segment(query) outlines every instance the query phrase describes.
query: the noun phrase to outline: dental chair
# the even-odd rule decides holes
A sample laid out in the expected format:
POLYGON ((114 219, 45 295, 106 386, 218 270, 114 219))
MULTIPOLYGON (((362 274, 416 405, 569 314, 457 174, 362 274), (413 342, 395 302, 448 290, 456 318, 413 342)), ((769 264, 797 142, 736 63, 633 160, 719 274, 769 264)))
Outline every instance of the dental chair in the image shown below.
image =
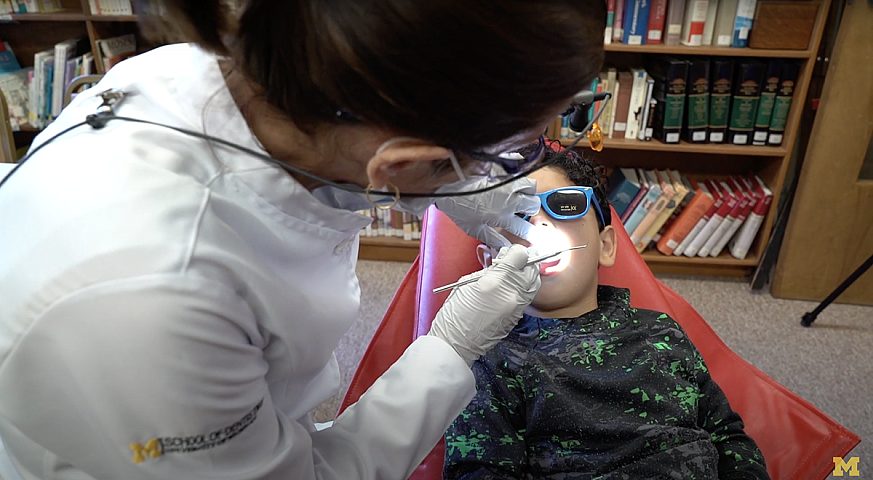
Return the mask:
MULTIPOLYGON (((747 434, 754 439, 763 453, 772 480, 823 480, 834 470, 833 457, 842 457, 861 441, 859 437, 737 355, 724 344, 708 324, 685 300, 654 277, 622 228, 617 228, 618 252, 614 267, 599 269, 599 283, 631 289, 631 306, 665 312, 681 324, 704 358, 713 377, 723 390, 733 409, 742 416, 747 434)), ((449 293, 433 294, 432 289, 457 280, 461 276, 481 268, 475 256, 476 240, 466 235, 443 214, 431 206, 423 221, 420 255, 404 278, 352 380, 340 410, 355 402, 388 367, 397 360, 413 339, 428 332, 432 320, 449 293)), ((415 480, 440 480, 445 446, 442 440, 426 458, 409 479, 415 480)))

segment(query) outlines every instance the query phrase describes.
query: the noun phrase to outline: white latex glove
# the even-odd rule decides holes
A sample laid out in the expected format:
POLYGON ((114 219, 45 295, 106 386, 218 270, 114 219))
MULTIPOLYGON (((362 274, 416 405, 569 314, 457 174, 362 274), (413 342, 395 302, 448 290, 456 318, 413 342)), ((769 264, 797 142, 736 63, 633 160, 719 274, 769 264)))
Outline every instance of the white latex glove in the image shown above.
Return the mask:
POLYGON ((445 340, 470 365, 483 354, 506 336, 515 326, 522 316, 524 310, 533 300, 541 284, 538 265, 525 266, 529 258, 529 251, 519 244, 508 248, 503 248, 494 261, 477 282, 461 286, 453 290, 434 319, 429 334, 445 340))
MULTIPOLYGON (((540 201, 536 195, 536 184, 534 180, 522 177, 508 184, 484 193, 467 196, 437 198, 435 202, 436 207, 452 219, 454 223, 469 235, 483 242, 487 245, 496 248, 509 246, 510 242, 493 227, 499 227, 526 240, 532 225, 514 214, 519 213, 534 215, 540 210, 540 201)), ((474 177, 460 184, 452 184, 453 191, 472 191, 497 183, 497 179, 490 177, 474 177)))

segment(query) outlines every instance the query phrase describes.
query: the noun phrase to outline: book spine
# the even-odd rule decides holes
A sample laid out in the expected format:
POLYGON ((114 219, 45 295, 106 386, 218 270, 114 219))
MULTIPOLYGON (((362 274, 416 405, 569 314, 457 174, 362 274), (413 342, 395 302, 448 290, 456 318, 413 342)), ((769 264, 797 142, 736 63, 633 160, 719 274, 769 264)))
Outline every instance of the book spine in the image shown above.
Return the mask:
POLYGON ((648 190, 624 225, 629 236, 633 234, 636 229, 657 201, 661 195, 660 188, 649 186, 648 190))
POLYGON ((655 73, 657 84, 655 88, 655 99, 658 103, 656 107, 655 120, 653 126, 653 137, 665 143, 679 143, 682 130, 685 105, 687 75, 688 71, 688 63, 684 60, 668 58, 655 61, 652 69, 655 73))
POLYGON ((719 0, 709 0, 706 18, 704 28, 702 39, 702 45, 707 46, 712 45, 714 30, 715 30, 716 16, 719 0))
POLYGON ((708 135, 709 111, 709 60, 701 58, 694 58, 689 61, 688 75, 686 87, 687 92, 684 128, 686 140, 693 143, 706 143, 708 135))
POLYGON ((764 68, 761 63, 754 61, 742 61, 737 65, 735 78, 733 84, 734 88, 728 134, 728 143, 739 145, 746 145, 751 143, 751 138, 754 131, 755 119, 758 109, 764 68))
POLYGON ((685 250, 682 254, 688 257, 693 257, 697 255, 699 251, 711 237, 737 203, 737 198, 733 197, 728 191, 727 187, 725 187, 725 196, 720 208, 712 216, 685 250))
POLYGON ((694 229, 699 222, 703 219, 706 212, 712 205, 712 199, 700 190, 695 196, 657 243, 657 249, 662 253, 666 255, 671 255, 694 229))
POLYGON ((666 21, 667 0, 652 0, 650 14, 648 24, 648 32, 646 36, 646 44, 661 44, 664 40, 664 29, 666 21))
MULTIPOLYGON (((651 4, 651 0, 634 0, 632 8, 626 12, 624 39, 624 43, 631 45, 641 45, 646 43, 646 35, 651 4)), ((630 2, 627 6, 631 7, 630 2)))
POLYGON ((671 0, 668 2, 667 17, 665 31, 665 38, 664 43, 667 45, 679 45, 682 31, 686 0, 671 0))
POLYGON ((775 97, 772 116, 769 129, 767 145, 781 145, 796 84, 799 75, 800 67, 800 63, 790 62, 786 62, 783 67, 779 88, 775 97))
POLYGON ((629 107, 627 117, 627 128, 625 132, 625 138, 630 139, 636 139, 639 132, 641 119, 643 111, 643 104, 646 93, 646 80, 647 74, 645 70, 641 69, 633 69, 633 88, 630 97, 629 107))
POLYGON ((737 8, 732 38, 731 46, 741 48, 748 46, 749 33, 752 27, 757 0, 740 0, 737 8))
POLYGON ((621 217, 627 208, 639 189, 633 185, 633 183, 626 178, 622 169, 616 167, 609 179, 610 190, 607 195, 609 202, 615 210, 617 215, 621 217))
POLYGON ((646 196, 648 192, 648 187, 641 182, 639 191, 635 195, 625 211, 620 217, 623 225, 627 224, 635 210, 646 196))
POLYGON ((747 199, 743 196, 741 192, 732 192, 734 202, 731 208, 724 214, 722 219, 697 252, 697 256, 702 257, 709 256, 710 252, 716 244, 731 226, 747 203, 747 199))
POLYGON ((730 253, 733 257, 741 260, 745 258, 769 210, 773 199, 773 195, 760 178, 756 176, 749 180, 756 186, 756 192, 759 197, 759 201, 733 240, 729 244, 730 253))
MULTIPOLYGON (((745 203, 736 216, 731 224, 712 247, 708 256, 715 257, 720 255, 724 248, 740 228, 758 201, 757 196, 752 192, 745 191, 745 184, 741 185, 734 181, 734 185, 741 190, 746 199, 745 203)), ((740 183, 743 183, 741 179, 740 183)))
MULTIPOLYGON (((647 129, 651 130, 650 124, 651 125, 652 118, 650 114, 654 81, 651 77, 647 76, 645 89, 646 93, 642 104, 642 108, 640 126, 637 136, 637 140, 647 140, 647 129)), ((651 140, 651 131, 648 134, 648 139, 651 140)))
POLYGON ((713 43, 717 46, 729 47, 732 41, 733 27, 735 22, 738 4, 738 0, 719 0, 716 17, 713 35, 713 43))
MULTIPOLYGON (((611 44, 613 39, 615 20, 616 0, 607 0, 607 17, 606 26, 604 34, 604 44, 611 44)), ((620 3, 623 0, 619 0, 620 3)))
POLYGON ((766 145, 770 121, 771 122, 774 103, 779 87, 780 76, 782 71, 782 62, 775 59, 769 62, 765 76, 762 85, 760 99, 756 117, 752 140, 752 145, 766 145))
POLYGON ((680 43, 689 46, 701 46, 702 40, 708 6, 708 0, 687 0, 684 22, 680 43))
POLYGON ((621 42, 624 35, 624 15, 628 2, 634 0, 616 0, 615 11, 615 15, 613 35, 613 42, 621 42))
POLYGON ((711 66, 709 117, 709 142, 714 143, 723 143, 725 139, 729 120, 732 79, 733 61, 717 59, 712 61, 711 66))

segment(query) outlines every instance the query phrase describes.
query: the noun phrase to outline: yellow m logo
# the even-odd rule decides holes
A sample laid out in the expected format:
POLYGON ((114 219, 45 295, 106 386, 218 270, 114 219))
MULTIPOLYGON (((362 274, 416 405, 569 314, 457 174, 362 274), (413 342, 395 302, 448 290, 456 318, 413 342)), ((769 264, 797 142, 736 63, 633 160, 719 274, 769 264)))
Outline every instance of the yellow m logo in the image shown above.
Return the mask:
POLYGON ((139 443, 131 443, 130 448, 134 453, 133 460, 134 463, 140 463, 144 461, 146 453, 152 458, 156 458, 162 455, 159 441, 156 437, 147 442, 145 446, 144 446, 139 443))
POLYGON ((849 476, 860 476, 858 468, 859 457, 851 457, 847 463, 840 457, 833 457, 833 461, 835 465, 833 473, 834 476, 843 476, 844 471, 849 473, 849 476))

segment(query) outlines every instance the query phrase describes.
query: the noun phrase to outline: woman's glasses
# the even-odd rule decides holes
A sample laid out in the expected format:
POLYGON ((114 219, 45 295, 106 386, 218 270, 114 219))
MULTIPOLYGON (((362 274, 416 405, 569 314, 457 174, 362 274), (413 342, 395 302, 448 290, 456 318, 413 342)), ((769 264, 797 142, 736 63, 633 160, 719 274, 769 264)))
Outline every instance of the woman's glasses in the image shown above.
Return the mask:
POLYGON ((523 154, 517 152, 500 154, 498 155, 481 152, 464 152, 467 156, 476 161, 494 163, 502 167, 506 173, 511 175, 516 174, 529 168, 535 166, 545 158, 545 149, 548 148, 544 137, 540 136, 537 141, 536 146, 529 153, 523 154))
MULTIPOLYGON (((579 218, 587 214, 592 203, 601 226, 605 226, 605 220, 593 188, 585 186, 575 186, 573 187, 564 187, 537 194, 541 201, 542 207, 550 217, 559 220, 569 220, 579 218)), ((531 217, 529 216, 522 216, 527 220, 531 217)))

